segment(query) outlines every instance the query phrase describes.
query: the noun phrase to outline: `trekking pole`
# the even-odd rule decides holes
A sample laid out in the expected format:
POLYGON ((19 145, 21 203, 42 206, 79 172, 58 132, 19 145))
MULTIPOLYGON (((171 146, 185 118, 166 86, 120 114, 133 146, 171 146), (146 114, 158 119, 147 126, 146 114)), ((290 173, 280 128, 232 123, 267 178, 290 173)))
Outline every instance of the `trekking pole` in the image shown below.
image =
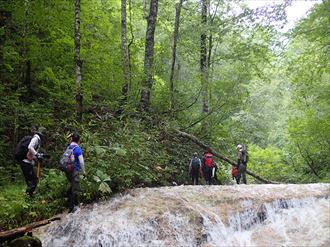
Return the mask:
POLYGON ((37 176, 39 179, 40 175, 40 161, 38 158, 37 165, 37 176))

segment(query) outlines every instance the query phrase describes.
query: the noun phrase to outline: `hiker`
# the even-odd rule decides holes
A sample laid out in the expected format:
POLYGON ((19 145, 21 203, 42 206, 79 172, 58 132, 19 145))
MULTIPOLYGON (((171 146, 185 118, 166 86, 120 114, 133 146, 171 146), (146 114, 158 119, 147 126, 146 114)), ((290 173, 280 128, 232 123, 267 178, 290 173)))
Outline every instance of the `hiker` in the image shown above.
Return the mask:
POLYGON ((73 163, 73 170, 70 172, 66 172, 66 176, 70 184, 70 186, 67 192, 69 211, 69 213, 72 213, 78 210, 79 210, 78 203, 78 194, 80 190, 80 174, 86 175, 85 168, 84 160, 83 156, 83 152, 79 145, 80 143, 80 135, 76 132, 72 134, 71 141, 67 148, 72 148, 72 153, 74 158, 73 163))
POLYGON ((247 153, 245 149, 244 151, 243 145, 239 144, 238 144, 236 148, 237 150, 237 167, 238 171, 236 177, 236 183, 239 184, 242 176, 242 182, 245 184, 247 184, 246 175, 247 157, 247 153))
POLYGON ((192 184, 194 185, 198 185, 198 181, 199 177, 202 173, 201 166, 201 161, 196 152, 193 155, 193 157, 190 162, 189 167, 189 173, 191 174, 192 180, 192 184))
POLYGON ((41 146, 41 144, 45 137, 46 133, 46 128, 42 127, 39 127, 37 131, 36 131, 28 145, 27 149, 27 153, 24 158, 20 163, 21 168, 27 185, 26 193, 31 197, 32 197, 38 183, 37 171, 36 167, 36 163, 38 159, 42 159, 43 155, 43 154, 38 152, 41 146))
POLYGON ((202 160, 203 172, 206 183, 206 184, 210 185, 214 183, 215 178, 216 174, 216 165, 213 158, 213 154, 209 151, 208 150, 204 152, 202 160))

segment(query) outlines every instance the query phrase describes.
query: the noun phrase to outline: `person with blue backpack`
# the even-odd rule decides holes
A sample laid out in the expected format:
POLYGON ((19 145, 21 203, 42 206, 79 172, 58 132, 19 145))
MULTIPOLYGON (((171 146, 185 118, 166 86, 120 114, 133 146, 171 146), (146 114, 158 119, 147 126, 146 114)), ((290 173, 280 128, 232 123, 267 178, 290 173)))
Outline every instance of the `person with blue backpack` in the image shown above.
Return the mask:
POLYGON ((67 178, 70 184, 70 186, 67 192, 69 213, 77 212, 75 211, 79 210, 78 203, 78 195, 80 191, 80 174, 86 175, 85 169, 85 165, 84 161, 83 152, 80 146, 79 147, 80 141, 80 134, 76 132, 72 134, 71 143, 68 145, 64 155, 70 154, 67 160, 67 163, 71 163, 73 165, 67 164, 67 170, 65 172, 67 178))
POLYGON ((201 161, 196 152, 193 155, 193 157, 190 162, 189 167, 189 171, 191 175, 192 179, 192 184, 194 185, 198 185, 199 181, 199 177, 202 173, 202 169, 201 161))

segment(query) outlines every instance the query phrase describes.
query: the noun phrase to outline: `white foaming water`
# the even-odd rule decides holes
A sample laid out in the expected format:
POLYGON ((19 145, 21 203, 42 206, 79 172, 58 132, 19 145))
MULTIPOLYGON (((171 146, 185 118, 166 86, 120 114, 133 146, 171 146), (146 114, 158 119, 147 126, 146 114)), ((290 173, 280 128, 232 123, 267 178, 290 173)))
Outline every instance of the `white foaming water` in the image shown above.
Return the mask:
POLYGON ((82 209, 79 213, 66 215, 61 221, 53 223, 38 234, 45 246, 153 246, 199 246, 203 247, 216 246, 255 246, 259 247, 272 246, 290 247, 295 246, 330 246, 330 184, 311 184, 309 185, 271 185, 227 186, 184 186, 136 189, 123 196, 118 196, 107 202, 97 204, 82 209))

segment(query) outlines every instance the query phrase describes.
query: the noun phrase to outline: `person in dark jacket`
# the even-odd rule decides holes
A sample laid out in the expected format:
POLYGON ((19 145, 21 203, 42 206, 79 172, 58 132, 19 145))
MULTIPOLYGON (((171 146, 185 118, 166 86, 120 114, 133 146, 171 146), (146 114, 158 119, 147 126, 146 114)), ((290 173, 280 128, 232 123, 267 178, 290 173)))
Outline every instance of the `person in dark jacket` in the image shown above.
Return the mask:
POLYGON ((240 144, 238 144, 236 148, 237 150, 237 168, 238 170, 236 178, 236 183, 239 184, 242 177, 242 182, 245 184, 247 184, 246 175, 246 164, 247 166, 246 154, 244 150, 242 145, 240 144))
POLYGON ((67 192, 69 211, 69 213, 72 213, 78 210, 79 210, 78 203, 78 195, 80 191, 80 174, 86 175, 85 168, 83 153, 83 152, 79 145, 80 143, 80 137, 79 133, 73 133, 71 139, 72 137, 72 140, 68 147, 73 149, 74 163, 74 168, 72 172, 66 172, 66 176, 70 184, 70 186, 67 192))
POLYGON ((38 159, 42 158, 42 154, 38 152, 40 148, 42 140, 45 138, 46 132, 46 128, 40 126, 33 136, 28 146, 28 151, 25 158, 20 162, 20 166, 24 176, 27 185, 26 192, 30 197, 32 197, 38 183, 37 171, 36 164, 38 159))
POLYGON ((194 153, 193 157, 190 162, 189 167, 189 171, 191 175, 192 179, 192 184, 194 185, 198 185, 199 181, 199 175, 203 174, 202 173, 201 166, 201 161, 197 154, 198 153, 194 153))

